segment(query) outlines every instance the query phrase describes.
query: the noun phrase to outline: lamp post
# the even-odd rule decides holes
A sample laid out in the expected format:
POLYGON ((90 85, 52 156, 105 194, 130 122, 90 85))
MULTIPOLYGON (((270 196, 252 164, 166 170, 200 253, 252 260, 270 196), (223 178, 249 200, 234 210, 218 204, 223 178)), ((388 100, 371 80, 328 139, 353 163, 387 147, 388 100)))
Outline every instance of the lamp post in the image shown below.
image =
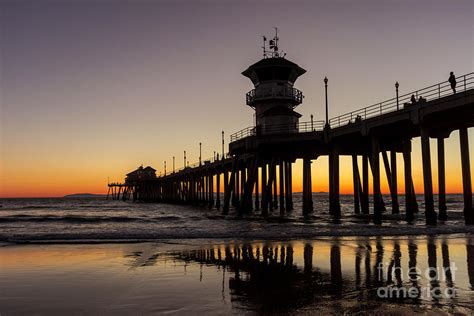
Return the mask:
POLYGON ((396 96, 397 110, 399 110, 399 85, 398 80, 395 84, 396 90, 396 96))
POLYGON ((201 165, 202 159, 202 150, 201 152, 202 147, 202 143, 200 141, 199 146, 199 165, 201 165))
POLYGON ((213 155, 214 158, 214 162, 216 159, 216 151, 214 151, 214 157, 213 155))
POLYGON ((173 156, 173 173, 175 173, 175 156, 173 156))
POLYGON ((164 176, 166 176, 166 161, 164 161, 164 176))
POLYGON ((311 114, 311 131, 314 131, 313 122, 313 114, 311 114))
POLYGON ((222 155, 221 159, 224 159, 224 131, 222 131, 222 155))
POLYGON ((328 96, 327 92, 328 82, 328 78, 326 77, 324 78, 325 88, 325 101, 326 117, 326 126, 329 127, 328 112, 328 96))
POLYGON ((186 151, 184 151, 184 168, 186 168, 186 151))

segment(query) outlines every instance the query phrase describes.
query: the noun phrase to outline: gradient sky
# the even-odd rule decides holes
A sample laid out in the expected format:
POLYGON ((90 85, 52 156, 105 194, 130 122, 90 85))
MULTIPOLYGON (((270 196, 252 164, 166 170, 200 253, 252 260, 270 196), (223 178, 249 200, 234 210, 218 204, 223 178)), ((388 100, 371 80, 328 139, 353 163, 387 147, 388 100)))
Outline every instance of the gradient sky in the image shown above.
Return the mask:
MULTIPOLYGON (((252 124, 253 112, 245 103, 245 93, 252 88, 251 82, 239 73, 261 58, 261 35, 272 36, 274 25, 280 28, 281 48, 287 53, 287 57, 309 71, 295 83, 305 95, 304 103, 296 109, 303 115, 300 121, 308 121, 311 113, 317 121, 324 118, 324 75, 329 77, 330 116, 334 116, 394 97, 394 82, 399 81, 401 94, 446 80, 452 70, 459 76, 474 70, 474 4, 473 0, 427 1, 207 1, 190 0, 166 1, 116 0, 86 1, 0 0, 0 197, 55 196, 78 192, 106 193, 107 179, 120 182, 125 174, 141 164, 153 166, 162 171, 165 159, 171 169, 172 156, 176 156, 177 167, 183 167, 183 150, 187 150, 191 164, 199 159, 199 142, 203 142, 203 157, 212 157, 214 150, 220 151, 221 130, 225 130, 227 143, 230 134, 252 124)), ((448 192, 462 192, 458 133, 454 132, 446 143, 448 192)), ((313 191, 327 191, 327 159, 321 158, 313 164, 313 191)), ((414 181, 418 191, 422 191, 420 144, 417 139, 413 144, 414 181)), ((342 157, 341 192, 352 191, 350 159, 342 157)), ((470 129, 471 166, 474 170, 474 131, 470 129)), ((295 173, 295 192, 300 188, 300 162, 295 173)), ((433 158, 434 181, 436 185, 436 162, 433 158)))

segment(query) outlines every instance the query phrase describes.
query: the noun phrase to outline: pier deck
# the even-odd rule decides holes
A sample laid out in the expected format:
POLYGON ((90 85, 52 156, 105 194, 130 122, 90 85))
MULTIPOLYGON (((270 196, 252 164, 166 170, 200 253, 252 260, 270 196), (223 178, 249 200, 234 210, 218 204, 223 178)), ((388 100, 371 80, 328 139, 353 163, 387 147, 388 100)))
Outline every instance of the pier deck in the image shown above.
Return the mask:
POLYGON ((133 183, 124 183, 123 200, 132 196, 134 200, 174 203, 204 204, 221 208, 226 215, 231 204, 242 213, 260 209, 265 216, 269 209, 279 208, 281 214, 293 208, 292 193, 292 164, 297 159, 303 159, 303 214, 309 214, 313 207, 311 191, 311 161, 321 156, 328 156, 330 212, 335 217, 341 216, 339 197, 339 155, 352 156, 353 164, 354 196, 354 212, 369 214, 369 165, 373 187, 373 223, 381 223, 385 205, 380 190, 380 170, 382 163, 389 182, 392 213, 399 213, 397 182, 397 153, 403 154, 405 183, 405 212, 407 221, 412 221, 418 209, 411 172, 411 140, 421 136, 426 224, 436 225, 437 220, 447 220, 445 189, 444 139, 457 129, 460 134, 460 144, 464 198, 464 215, 466 224, 474 224, 474 211, 472 205, 472 190, 467 129, 474 126, 474 72, 458 77, 458 93, 453 93, 448 83, 444 82, 352 112, 330 119, 328 123, 322 121, 298 123, 290 133, 287 125, 276 125, 263 133, 256 127, 249 127, 232 135, 227 156, 190 166, 164 176, 133 183), (433 198, 433 187, 429 138, 437 138, 438 152, 439 205, 436 213, 433 198), (221 202, 220 181, 223 181, 224 197, 221 202), (358 156, 362 156, 362 171, 358 166, 358 156), (416 96, 417 102, 410 102, 411 95, 416 96))

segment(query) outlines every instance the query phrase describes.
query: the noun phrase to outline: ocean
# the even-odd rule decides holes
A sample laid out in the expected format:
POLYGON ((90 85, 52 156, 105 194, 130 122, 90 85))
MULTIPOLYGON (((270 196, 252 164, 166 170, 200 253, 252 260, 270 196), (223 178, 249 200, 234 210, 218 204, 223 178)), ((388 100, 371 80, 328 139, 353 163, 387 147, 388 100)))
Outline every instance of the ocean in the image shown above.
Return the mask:
POLYGON ((412 224, 408 224, 404 221, 403 208, 404 202, 401 198, 401 215, 390 215, 390 196, 384 196, 387 208, 382 225, 374 225, 367 216, 355 216, 353 210, 353 201, 350 195, 341 195, 341 219, 334 219, 328 213, 328 194, 313 194, 314 211, 310 216, 304 217, 301 212, 302 207, 301 194, 297 193, 294 196, 294 209, 281 217, 278 208, 269 214, 269 218, 264 218, 257 212, 240 217, 234 210, 225 216, 216 208, 166 204, 126 202, 101 199, 74 199, 56 198, 34 199, 0 199, 0 242, 33 242, 87 241, 92 242, 149 241, 164 239, 213 238, 248 238, 285 239, 319 236, 340 236, 395 235, 429 233, 452 233, 471 232, 470 228, 464 225, 462 213, 463 206, 462 195, 447 195, 447 203, 449 220, 435 227, 426 227, 424 221, 422 196, 418 196, 420 211, 417 215, 417 220, 412 224))
POLYGON ((0 315, 54 315, 77 314, 99 315, 204 314, 208 315, 255 314, 311 315, 316 314, 399 315, 432 313, 470 315, 474 310, 474 230, 464 225, 462 214, 462 196, 448 195, 449 220, 434 227, 424 225, 422 200, 417 220, 410 225, 403 221, 403 200, 401 215, 390 215, 389 197, 385 197, 388 208, 382 225, 373 225, 368 217, 353 215, 351 196, 343 196, 341 202, 343 217, 338 221, 327 214, 328 203, 326 194, 313 194, 314 212, 309 218, 301 215, 301 194, 295 194, 295 209, 282 217, 276 209, 266 219, 255 213, 240 217, 235 211, 224 217, 216 208, 161 204, 124 202, 99 199, 2 199, 0 212, 0 315))

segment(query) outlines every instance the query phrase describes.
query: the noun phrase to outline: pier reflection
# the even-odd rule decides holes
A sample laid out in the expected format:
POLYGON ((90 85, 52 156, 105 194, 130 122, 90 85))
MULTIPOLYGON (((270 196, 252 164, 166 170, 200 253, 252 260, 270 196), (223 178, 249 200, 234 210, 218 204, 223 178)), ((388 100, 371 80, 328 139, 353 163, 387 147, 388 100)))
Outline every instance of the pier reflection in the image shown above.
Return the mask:
POLYGON ((342 277, 339 245, 332 246, 331 250, 332 266, 331 273, 325 273, 313 268, 313 247, 310 243, 303 246, 303 266, 299 267, 295 262, 293 246, 289 245, 275 244, 262 245, 242 244, 243 245, 224 246, 223 251, 219 248, 203 249, 186 251, 175 255, 177 259, 181 260, 189 264, 195 263, 218 266, 230 274, 228 278, 228 286, 233 302, 243 306, 260 306, 260 312, 269 312, 289 310, 313 303, 315 298, 329 293, 337 294, 341 292, 341 287, 345 282, 342 277))
POLYGON ((473 290, 474 292, 474 238, 469 238, 466 244, 467 260, 467 265, 469 281, 471 290, 473 290))
MULTIPOLYGON (((400 304, 411 309, 429 306, 453 312, 457 311, 458 302, 465 302, 469 307, 474 298, 474 244, 472 238, 459 243, 452 243, 448 238, 438 238, 433 237, 368 238, 348 239, 340 238, 311 241, 265 242, 234 242, 167 253, 162 256, 181 264, 187 269, 199 269, 199 281, 205 284, 211 273, 219 273, 213 277, 218 277, 223 300, 228 297, 234 308, 256 311, 264 313, 320 309, 323 305, 326 312, 354 312, 361 309, 375 311, 380 311, 381 303, 400 304), (446 297, 447 289, 455 289, 456 297, 446 297)), ((153 253, 147 259, 142 255, 133 254, 126 257, 132 260, 130 266, 146 267, 161 257, 153 253)))

